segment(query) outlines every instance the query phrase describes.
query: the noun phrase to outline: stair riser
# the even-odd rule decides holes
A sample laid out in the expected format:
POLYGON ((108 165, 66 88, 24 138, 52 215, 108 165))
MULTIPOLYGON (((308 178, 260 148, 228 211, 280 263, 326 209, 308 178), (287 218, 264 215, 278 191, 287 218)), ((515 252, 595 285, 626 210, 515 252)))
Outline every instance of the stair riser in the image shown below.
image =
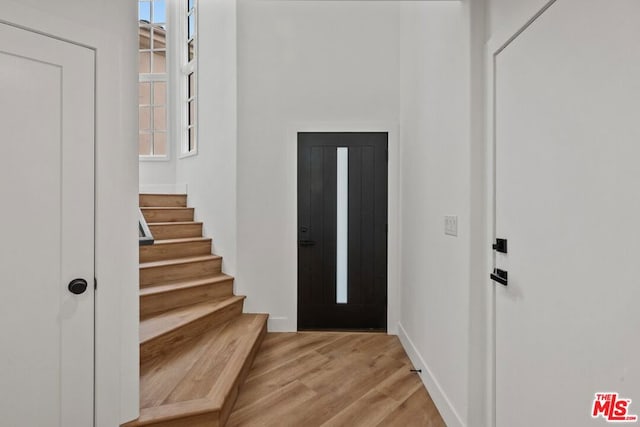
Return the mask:
POLYGON ((166 266, 162 266, 147 268, 140 268, 140 286, 143 287, 164 282, 201 277, 219 274, 221 271, 221 259, 211 260, 166 266))
POLYGON ((142 212, 145 218, 148 223, 167 222, 186 222, 194 220, 194 208, 163 209, 143 208, 142 212))
POLYGON ((172 309, 198 303, 212 299, 233 295, 233 279, 225 282, 221 282, 168 292, 160 294, 143 296, 140 297, 140 317, 145 318, 151 315, 172 309))
POLYGON ((157 244, 146 246, 140 246, 140 262, 148 262, 172 259, 211 254, 211 240, 206 241, 163 244, 157 244))
POLYGON ((202 223, 196 223, 192 224, 159 225, 150 224, 149 228, 155 240, 161 240, 196 237, 201 237, 203 233, 202 228, 202 223))
POLYGON ((185 195, 152 194, 139 194, 139 207, 187 207, 187 196, 185 195))
POLYGON ((219 414, 217 410, 212 412, 193 416, 186 416, 171 420, 154 422, 154 421, 145 422, 133 421, 122 426, 123 427, 143 427, 141 426, 155 427, 222 427, 222 424, 219 424, 219 414))
POLYGON ((171 349, 181 346, 210 329, 228 321, 242 314, 244 300, 239 300, 232 304, 179 328, 140 344, 140 364, 144 363, 171 349))

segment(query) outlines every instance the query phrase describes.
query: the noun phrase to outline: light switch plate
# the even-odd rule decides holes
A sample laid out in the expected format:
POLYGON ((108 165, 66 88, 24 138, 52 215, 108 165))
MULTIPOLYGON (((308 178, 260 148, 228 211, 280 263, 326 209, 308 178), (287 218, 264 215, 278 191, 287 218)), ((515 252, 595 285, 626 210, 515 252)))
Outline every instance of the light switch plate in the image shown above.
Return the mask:
POLYGON ((456 216, 445 216, 445 234, 448 235, 453 236, 457 236, 458 234, 458 217, 456 216))

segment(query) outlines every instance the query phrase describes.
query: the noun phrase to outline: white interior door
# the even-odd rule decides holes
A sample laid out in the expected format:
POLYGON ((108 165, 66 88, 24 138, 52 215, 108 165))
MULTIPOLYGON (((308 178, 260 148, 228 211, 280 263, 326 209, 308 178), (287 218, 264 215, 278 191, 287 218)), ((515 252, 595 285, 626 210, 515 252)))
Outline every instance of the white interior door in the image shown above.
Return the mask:
POLYGON ((497 254, 496 266, 508 272, 508 286, 496 285, 496 423, 498 427, 535 426, 579 427, 608 424, 602 416, 591 418, 595 392, 618 392, 620 398, 632 399, 628 414, 640 415, 640 6, 637 0, 558 0, 496 58, 496 237, 508 238, 508 254, 497 254))
MULTIPOLYGON (((0 241, 0 426, 85 427, 93 425, 94 313, 94 52, 89 49, 0 23, 0 191, 2 207, 0 211, 1 236, 0 241), (85 280, 89 285, 84 293, 75 295, 68 290, 69 283, 76 278, 85 280)), ((81 290, 83 284, 77 283, 76 289, 81 290)))

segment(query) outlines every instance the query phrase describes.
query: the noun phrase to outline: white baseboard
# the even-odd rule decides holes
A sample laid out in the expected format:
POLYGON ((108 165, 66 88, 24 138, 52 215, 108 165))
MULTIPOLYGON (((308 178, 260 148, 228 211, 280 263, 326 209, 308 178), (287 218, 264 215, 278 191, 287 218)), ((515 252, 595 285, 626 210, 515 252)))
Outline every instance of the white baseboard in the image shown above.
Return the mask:
POLYGON ((387 329, 387 335, 390 335, 397 336, 399 332, 397 324, 388 324, 387 329))
POLYGON ((401 323, 398 323, 399 338, 408 356, 416 369, 423 369, 420 377, 442 417, 448 427, 467 427, 457 412, 446 394, 419 352, 406 332, 401 323))
POLYGON ((187 184, 155 184, 147 185, 139 184, 139 192, 143 194, 187 194, 187 184))
POLYGON ((268 332, 297 332, 296 327, 291 325, 288 317, 274 317, 270 316, 268 320, 268 332))

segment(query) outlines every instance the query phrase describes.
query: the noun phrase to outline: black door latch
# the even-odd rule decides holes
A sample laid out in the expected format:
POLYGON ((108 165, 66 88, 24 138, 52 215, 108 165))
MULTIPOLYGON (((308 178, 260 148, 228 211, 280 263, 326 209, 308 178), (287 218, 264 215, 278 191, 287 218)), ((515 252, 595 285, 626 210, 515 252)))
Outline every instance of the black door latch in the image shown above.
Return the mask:
POLYGON ((506 286, 508 285, 508 272, 500 269, 495 268, 497 269, 494 269, 494 273, 490 274, 490 278, 494 281, 503 285, 506 286))
POLYGON ((503 239, 497 238, 496 243, 492 245, 493 250, 494 250, 501 253, 507 253, 507 239, 503 239))

